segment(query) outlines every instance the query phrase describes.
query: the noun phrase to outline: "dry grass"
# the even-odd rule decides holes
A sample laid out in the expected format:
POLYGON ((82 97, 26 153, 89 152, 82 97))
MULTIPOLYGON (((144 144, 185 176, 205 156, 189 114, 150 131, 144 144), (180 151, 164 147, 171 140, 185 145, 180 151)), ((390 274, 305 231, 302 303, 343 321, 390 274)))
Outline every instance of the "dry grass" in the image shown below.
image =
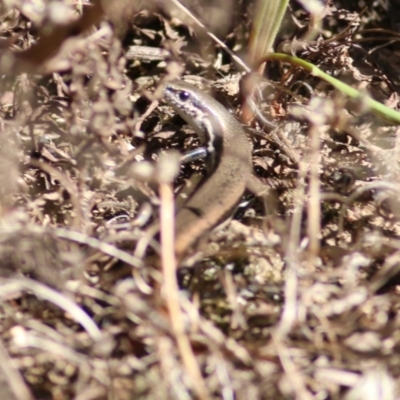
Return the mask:
MULTIPOLYGON (((2 36, 0 108, 0 312, 0 379, 3 398, 16 399, 280 399, 400 399, 399 321, 400 231, 399 184, 400 180, 398 128, 375 118, 360 104, 349 102, 328 85, 299 70, 269 63, 255 120, 249 129, 254 143, 254 172, 270 191, 267 203, 251 198, 230 223, 204 238, 192 255, 193 268, 183 268, 176 274, 170 234, 173 228, 172 184, 157 163, 159 153, 166 149, 184 151, 199 144, 195 135, 160 101, 156 83, 166 75, 197 75, 207 79, 223 102, 239 110, 237 65, 200 30, 195 32, 170 14, 184 19, 179 9, 159 8, 135 10, 123 1, 103 10, 79 1, 48 2, 15 0, 1 6, 0 23, 2 36), (161 214, 161 246, 150 222, 161 214), (263 123, 262 117, 274 123, 276 129, 263 123), (51 41, 53 49, 40 49, 51 41)), ((395 16, 378 3, 364 10, 347 10, 345 0, 339 12, 332 7, 323 20, 323 32, 315 42, 293 46, 303 58, 393 107, 398 108, 398 35, 381 29, 395 26, 395 16)), ((226 17, 216 32, 230 48, 243 53, 247 45, 250 1, 233 2, 226 15, 220 2, 192 2, 192 10, 203 22, 213 12, 226 17)), ((280 36, 281 45, 307 32, 308 16, 294 5, 280 36)), ((183 167, 175 185, 204 170, 202 163, 183 167)))

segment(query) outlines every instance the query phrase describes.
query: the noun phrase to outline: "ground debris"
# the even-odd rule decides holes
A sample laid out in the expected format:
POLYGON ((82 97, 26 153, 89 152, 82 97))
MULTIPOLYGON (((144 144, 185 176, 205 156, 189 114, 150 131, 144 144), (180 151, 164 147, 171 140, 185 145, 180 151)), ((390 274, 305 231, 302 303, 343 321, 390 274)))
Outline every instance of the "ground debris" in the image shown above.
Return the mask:
MULTIPOLYGON (((1 53, 0 58, 0 207, 0 359, 0 389, 11 399, 282 399, 394 399, 400 397, 399 328, 400 270, 399 129, 370 114, 362 102, 351 101, 317 78, 297 68, 268 62, 257 106, 258 112, 247 133, 253 142, 254 172, 269 190, 266 202, 246 193, 233 218, 201 240, 178 272, 179 290, 177 297, 182 318, 182 331, 177 330, 165 301, 164 272, 160 267, 157 219, 159 206, 160 160, 177 160, 177 154, 198 147, 200 138, 161 101, 160 83, 167 78, 186 75, 187 79, 211 91, 225 106, 238 114, 242 104, 239 92, 243 78, 235 63, 199 29, 185 22, 181 12, 162 2, 118 2, 103 9, 100 1, 53 2, 14 0, 0 5, 1 53), (204 388, 192 381, 197 366, 204 388), (39 51, 53 33, 54 40, 50 49, 39 51), (192 354, 195 366, 186 358, 192 354), (184 350, 184 338, 190 346, 184 350)), ((396 30, 396 15, 386 2, 375 2, 364 9, 343 0, 328 7, 319 37, 308 41, 300 40, 310 23, 308 16, 294 1, 278 41, 321 69, 395 109, 399 108, 399 53, 396 30)), ((210 14, 209 25, 235 51, 246 49, 253 1, 183 2, 201 19, 210 14)), ((175 184, 178 205, 204 173, 204 161, 183 165, 175 184)))

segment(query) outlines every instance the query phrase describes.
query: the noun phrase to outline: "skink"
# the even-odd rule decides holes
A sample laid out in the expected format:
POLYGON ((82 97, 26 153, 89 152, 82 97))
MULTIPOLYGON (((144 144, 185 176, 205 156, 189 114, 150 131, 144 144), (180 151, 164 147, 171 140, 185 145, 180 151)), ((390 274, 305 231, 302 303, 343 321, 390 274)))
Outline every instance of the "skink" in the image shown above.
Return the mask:
POLYGON ((182 258, 190 247, 204 234, 228 218, 239 202, 246 188, 246 184, 252 173, 252 147, 241 125, 232 114, 228 112, 224 106, 212 97, 193 86, 182 81, 174 81, 167 84, 164 90, 164 96, 167 103, 196 131, 207 150, 207 173, 177 213, 175 227, 175 251, 178 259, 182 258))

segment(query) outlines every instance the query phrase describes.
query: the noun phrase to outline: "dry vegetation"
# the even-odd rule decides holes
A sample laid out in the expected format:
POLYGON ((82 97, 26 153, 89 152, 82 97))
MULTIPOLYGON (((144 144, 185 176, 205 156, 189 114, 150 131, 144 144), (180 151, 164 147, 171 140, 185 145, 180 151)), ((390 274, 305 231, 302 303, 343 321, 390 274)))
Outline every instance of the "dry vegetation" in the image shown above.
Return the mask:
MULTIPOLYGON (((258 100, 258 115, 248 129, 254 144, 254 171, 270 190, 267 206, 250 195, 229 223, 202 240, 193 268, 183 268, 178 272, 180 309, 171 316, 170 295, 163 285, 165 272, 147 258, 159 249, 156 238, 149 239, 146 228, 159 211, 157 156, 166 149, 186 150, 198 146, 198 138, 160 99, 156 88, 163 77, 180 73, 208 83, 226 106, 240 110, 239 71, 228 55, 200 29, 186 24, 189 18, 166 2, 151 8, 145 2, 109 1, 104 11, 83 1, 5 0, 1 3, 0 108, 1 145, 0 150, 0 316, 0 392, 3 399, 247 399, 400 399, 400 345, 399 290, 400 262, 399 129, 370 115, 361 102, 351 102, 328 85, 298 69, 269 62, 263 83, 263 100, 258 100), (275 124, 275 128, 264 123, 260 115, 275 124), (93 13, 81 18, 81 11, 93 13)), ((364 8, 356 2, 341 0, 327 6, 320 36, 307 38, 309 16, 293 1, 277 43, 326 71, 394 108, 398 107, 400 48, 395 2, 376 1, 364 8)), ((230 48, 244 56, 247 47, 252 1, 189 1, 192 11, 211 26, 230 48)), ((202 162, 183 167, 176 186, 204 170, 202 162)))

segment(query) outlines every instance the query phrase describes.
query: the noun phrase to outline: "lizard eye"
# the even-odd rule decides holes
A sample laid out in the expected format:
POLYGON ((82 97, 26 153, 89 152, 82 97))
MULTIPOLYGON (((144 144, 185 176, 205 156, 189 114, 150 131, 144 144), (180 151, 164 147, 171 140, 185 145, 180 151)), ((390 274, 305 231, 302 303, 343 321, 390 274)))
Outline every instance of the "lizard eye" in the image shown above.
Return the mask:
POLYGON ((189 92, 185 91, 183 91, 179 93, 179 99, 183 102, 187 101, 188 100, 190 96, 189 92))

